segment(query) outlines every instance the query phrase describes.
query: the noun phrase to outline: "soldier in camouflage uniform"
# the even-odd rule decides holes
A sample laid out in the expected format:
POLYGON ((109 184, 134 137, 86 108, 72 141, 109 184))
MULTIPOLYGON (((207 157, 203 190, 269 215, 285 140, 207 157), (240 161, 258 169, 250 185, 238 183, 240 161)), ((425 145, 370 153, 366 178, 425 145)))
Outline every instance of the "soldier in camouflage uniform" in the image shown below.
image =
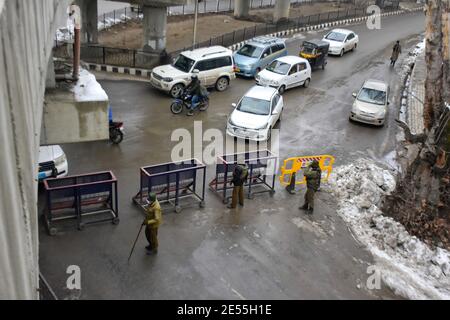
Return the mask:
POLYGON ((314 160, 304 171, 304 175, 306 179, 307 185, 307 190, 305 196, 305 204, 298 209, 303 210, 307 210, 307 212, 312 214, 314 209, 314 198, 315 192, 317 192, 320 186, 321 175, 321 171, 318 160, 314 160))

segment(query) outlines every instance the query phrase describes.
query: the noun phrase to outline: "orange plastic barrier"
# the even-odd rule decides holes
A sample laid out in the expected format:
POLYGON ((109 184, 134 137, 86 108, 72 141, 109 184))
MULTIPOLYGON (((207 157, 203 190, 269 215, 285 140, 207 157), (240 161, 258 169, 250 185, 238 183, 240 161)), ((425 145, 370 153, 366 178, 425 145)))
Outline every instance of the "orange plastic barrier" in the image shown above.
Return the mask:
POLYGON ((281 184, 286 186, 290 184, 291 178, 293 173, 296 173, 296 178, 295 185, 306 184, 306 179, 300 174, 313 160, 317 160, 322 171, 322 181, 326 182, 328 180, 333 168, 333 165, 335 161, 334 157, 330 155, 315 155, 317 156, 312 156, 294 157, 284 160, 283 166, 281 168, 281 174, 279 178, 281 184))

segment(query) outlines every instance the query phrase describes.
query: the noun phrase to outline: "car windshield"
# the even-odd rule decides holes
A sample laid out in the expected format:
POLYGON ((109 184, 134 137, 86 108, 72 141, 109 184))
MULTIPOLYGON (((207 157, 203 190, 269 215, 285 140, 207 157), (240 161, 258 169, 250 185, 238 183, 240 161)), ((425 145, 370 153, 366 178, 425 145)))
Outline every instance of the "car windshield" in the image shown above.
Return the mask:
POLYGON ((285 75, 287 74, 290 68, 290 65, 286 63, 275 60, 266 68, 267 70, 278 74, 285 75))
POLYGON ((357 98, 359 101, 380 105, 384 105, 386 100, 386 92, 373 89, 366 88, 362 88, 357 98))
POLYGON ((173 65, 176 69, 180 70, 180 71, 188 73, 191 69, 195 61, 184 56, 185 55, 180 54, 173 65))
POLYGON ((239 111, 253 114, 258 115, 269 115, 270 111, 270 101, 254 98, 248 97, 244 97, 241 101, 237 108, 239 111))
POLYGON ((337 32, 330 32, 325 38, 325 39, 334 41, 343 42, 345 40, 346 36, 345 34, 337 32))
POLYGON ((240 56, 241 55, 254 58, 259 58, 262 52, 263 48, 254 46, 247 44, 246 44, 237 52, 240 56))
POLYGON ((315 51, 316 47, 313 45, 308 43, 304 43, 301 50, 303 53, 310 54, 316 54, 316 49, 315 51))

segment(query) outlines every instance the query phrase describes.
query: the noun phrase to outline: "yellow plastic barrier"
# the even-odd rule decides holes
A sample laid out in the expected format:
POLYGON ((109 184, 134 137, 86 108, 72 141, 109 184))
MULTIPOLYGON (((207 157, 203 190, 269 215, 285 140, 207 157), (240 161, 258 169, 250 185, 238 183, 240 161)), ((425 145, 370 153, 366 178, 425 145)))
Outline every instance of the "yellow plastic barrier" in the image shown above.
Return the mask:
POLYGON ((322 181, 326 182, 328 180, 333 168, 333 165, 335 161, 334 157, 330 155, 320 155, 316 156, 312 156, 294 157, 284 160, 283 166, 281 168, 280 183, 285 186, 289 185, 291 181, 291 177, 294 172, 296 173, 296 178, 295 185, 305 184, 306 180, 304 177, 300 178, 298 174, 301 170, 307 167, 313 160, 317 160, 322 171, 322 181))

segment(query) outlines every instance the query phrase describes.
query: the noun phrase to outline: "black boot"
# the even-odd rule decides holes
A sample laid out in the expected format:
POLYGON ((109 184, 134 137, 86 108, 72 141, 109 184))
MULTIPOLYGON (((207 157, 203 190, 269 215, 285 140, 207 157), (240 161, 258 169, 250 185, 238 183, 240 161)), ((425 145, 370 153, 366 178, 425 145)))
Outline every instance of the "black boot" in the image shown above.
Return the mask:
POLYGON ((308 205, 306 204, 302 205, 304 206, 299 207, 299 210, 308 210, 308 205))

